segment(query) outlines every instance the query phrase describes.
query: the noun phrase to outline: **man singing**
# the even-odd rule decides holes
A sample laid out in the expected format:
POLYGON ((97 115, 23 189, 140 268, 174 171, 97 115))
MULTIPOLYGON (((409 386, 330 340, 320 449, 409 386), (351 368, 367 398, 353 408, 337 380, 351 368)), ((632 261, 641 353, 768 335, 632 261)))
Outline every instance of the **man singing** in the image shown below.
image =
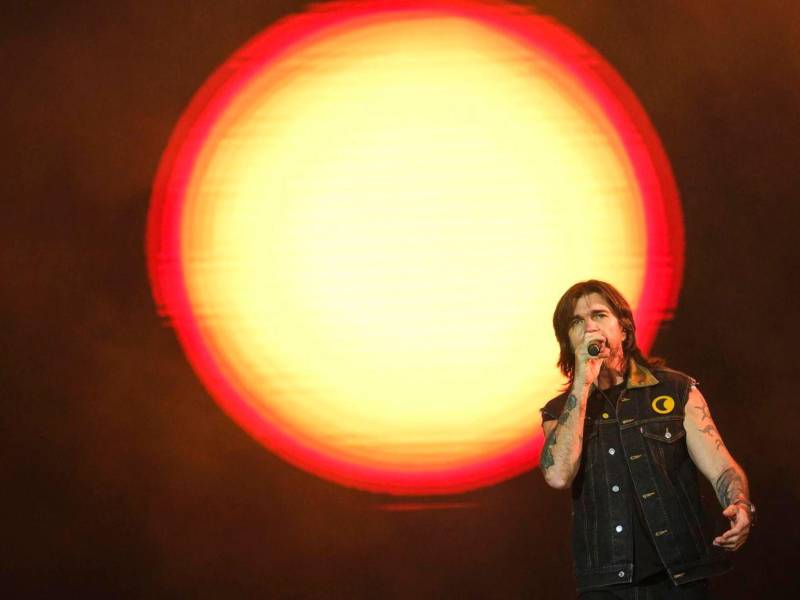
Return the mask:
POLYGON ((580 599, 613 599, 708 598, 707 579, 730 569, 724 551, 736 551, 745 543, 755 515, 744 470, 733 460, 714 424, 707 403, 691 376, 665 368, 660 361, 648 360, 637 347, 633 317, 629 304, 613 286, 595 279, 572 285, 558 302, 552 321, 560 348, 559 367, 568 380, 566 392, 547 403, 542 411, 545 440, 540 465, 548 485, 558 489, 572 488, 572 542, 575 575, 580 599), (731 528, 715 537, 701 504, 697 478, 697 468, 711 483, 731 528))

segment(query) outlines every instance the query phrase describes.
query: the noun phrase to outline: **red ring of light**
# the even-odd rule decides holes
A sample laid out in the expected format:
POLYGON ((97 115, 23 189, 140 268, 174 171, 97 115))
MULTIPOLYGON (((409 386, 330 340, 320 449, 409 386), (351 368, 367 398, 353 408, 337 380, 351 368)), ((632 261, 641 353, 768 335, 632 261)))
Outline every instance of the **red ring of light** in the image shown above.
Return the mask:
POLYGON ((600 106, 622 140, 642 192, 647 230, 647 259, 645 281, 637 313, 639 344, 646 353, 654 340, 660 319, 672 312, 681 284, 684 248, 681 206, 669 164, 655 131, 633 93, 601 56, 577 37, 553 21, 506 3, 463 0, 371 0, 354 3, 340 2, 321 5, 304 14, 289 17, 265 30, 228 59, 197 92, 172 134, 156 175, 147 229, 147 251, 150 280, 160 313, 170 319, 193 367, 222 408, 257 440, 295 465, 321 476, 353 487, 397 494, 429 494, 456 493, 501 481, 531 468, 537 462, 542 440, 538 434, 504 453, 448 472, 390 472, 362 465, 353 465, 322 454, 268 422, 228 382, 205 343, 189 302, 182 266, 180 231, 185 190, 209 131, 234 98, 252 78, 281 57, 341 27, 352 27, 411 13, 419 16, 449 14, 481 22, 548 56, 583 87, 600 106))

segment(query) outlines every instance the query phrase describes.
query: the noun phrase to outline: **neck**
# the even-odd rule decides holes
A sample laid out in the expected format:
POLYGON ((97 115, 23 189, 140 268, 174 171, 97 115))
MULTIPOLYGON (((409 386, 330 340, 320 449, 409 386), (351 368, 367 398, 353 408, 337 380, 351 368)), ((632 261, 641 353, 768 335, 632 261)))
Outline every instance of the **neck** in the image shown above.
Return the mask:
POLYGON ((612 363, 612 366, 604 362, 599 373, 597 384, 600 389, 607 389, 623 382, 624 380, 625 368, 625 360, 621 358, 612 363))

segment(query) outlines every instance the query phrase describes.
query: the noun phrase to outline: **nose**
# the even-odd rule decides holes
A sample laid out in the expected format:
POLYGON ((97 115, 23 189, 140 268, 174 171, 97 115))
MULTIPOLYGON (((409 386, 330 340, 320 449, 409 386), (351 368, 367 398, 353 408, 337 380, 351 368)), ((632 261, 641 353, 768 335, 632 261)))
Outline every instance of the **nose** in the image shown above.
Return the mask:
POLYGON ((585 332, 593 332, 598 331, 598 327, 596 322, 592 319, 590 318, 585 321, 585 332))

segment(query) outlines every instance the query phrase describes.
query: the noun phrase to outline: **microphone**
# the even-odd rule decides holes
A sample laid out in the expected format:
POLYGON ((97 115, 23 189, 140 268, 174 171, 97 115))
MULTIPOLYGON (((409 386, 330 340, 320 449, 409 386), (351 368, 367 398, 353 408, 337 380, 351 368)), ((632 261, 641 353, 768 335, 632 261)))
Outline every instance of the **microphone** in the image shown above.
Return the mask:
POLYGON ((595 357, 599 355, 601 351, 602 347, 602 342, 594 341, 588 345, 587 351, 590 356, 595 357))

